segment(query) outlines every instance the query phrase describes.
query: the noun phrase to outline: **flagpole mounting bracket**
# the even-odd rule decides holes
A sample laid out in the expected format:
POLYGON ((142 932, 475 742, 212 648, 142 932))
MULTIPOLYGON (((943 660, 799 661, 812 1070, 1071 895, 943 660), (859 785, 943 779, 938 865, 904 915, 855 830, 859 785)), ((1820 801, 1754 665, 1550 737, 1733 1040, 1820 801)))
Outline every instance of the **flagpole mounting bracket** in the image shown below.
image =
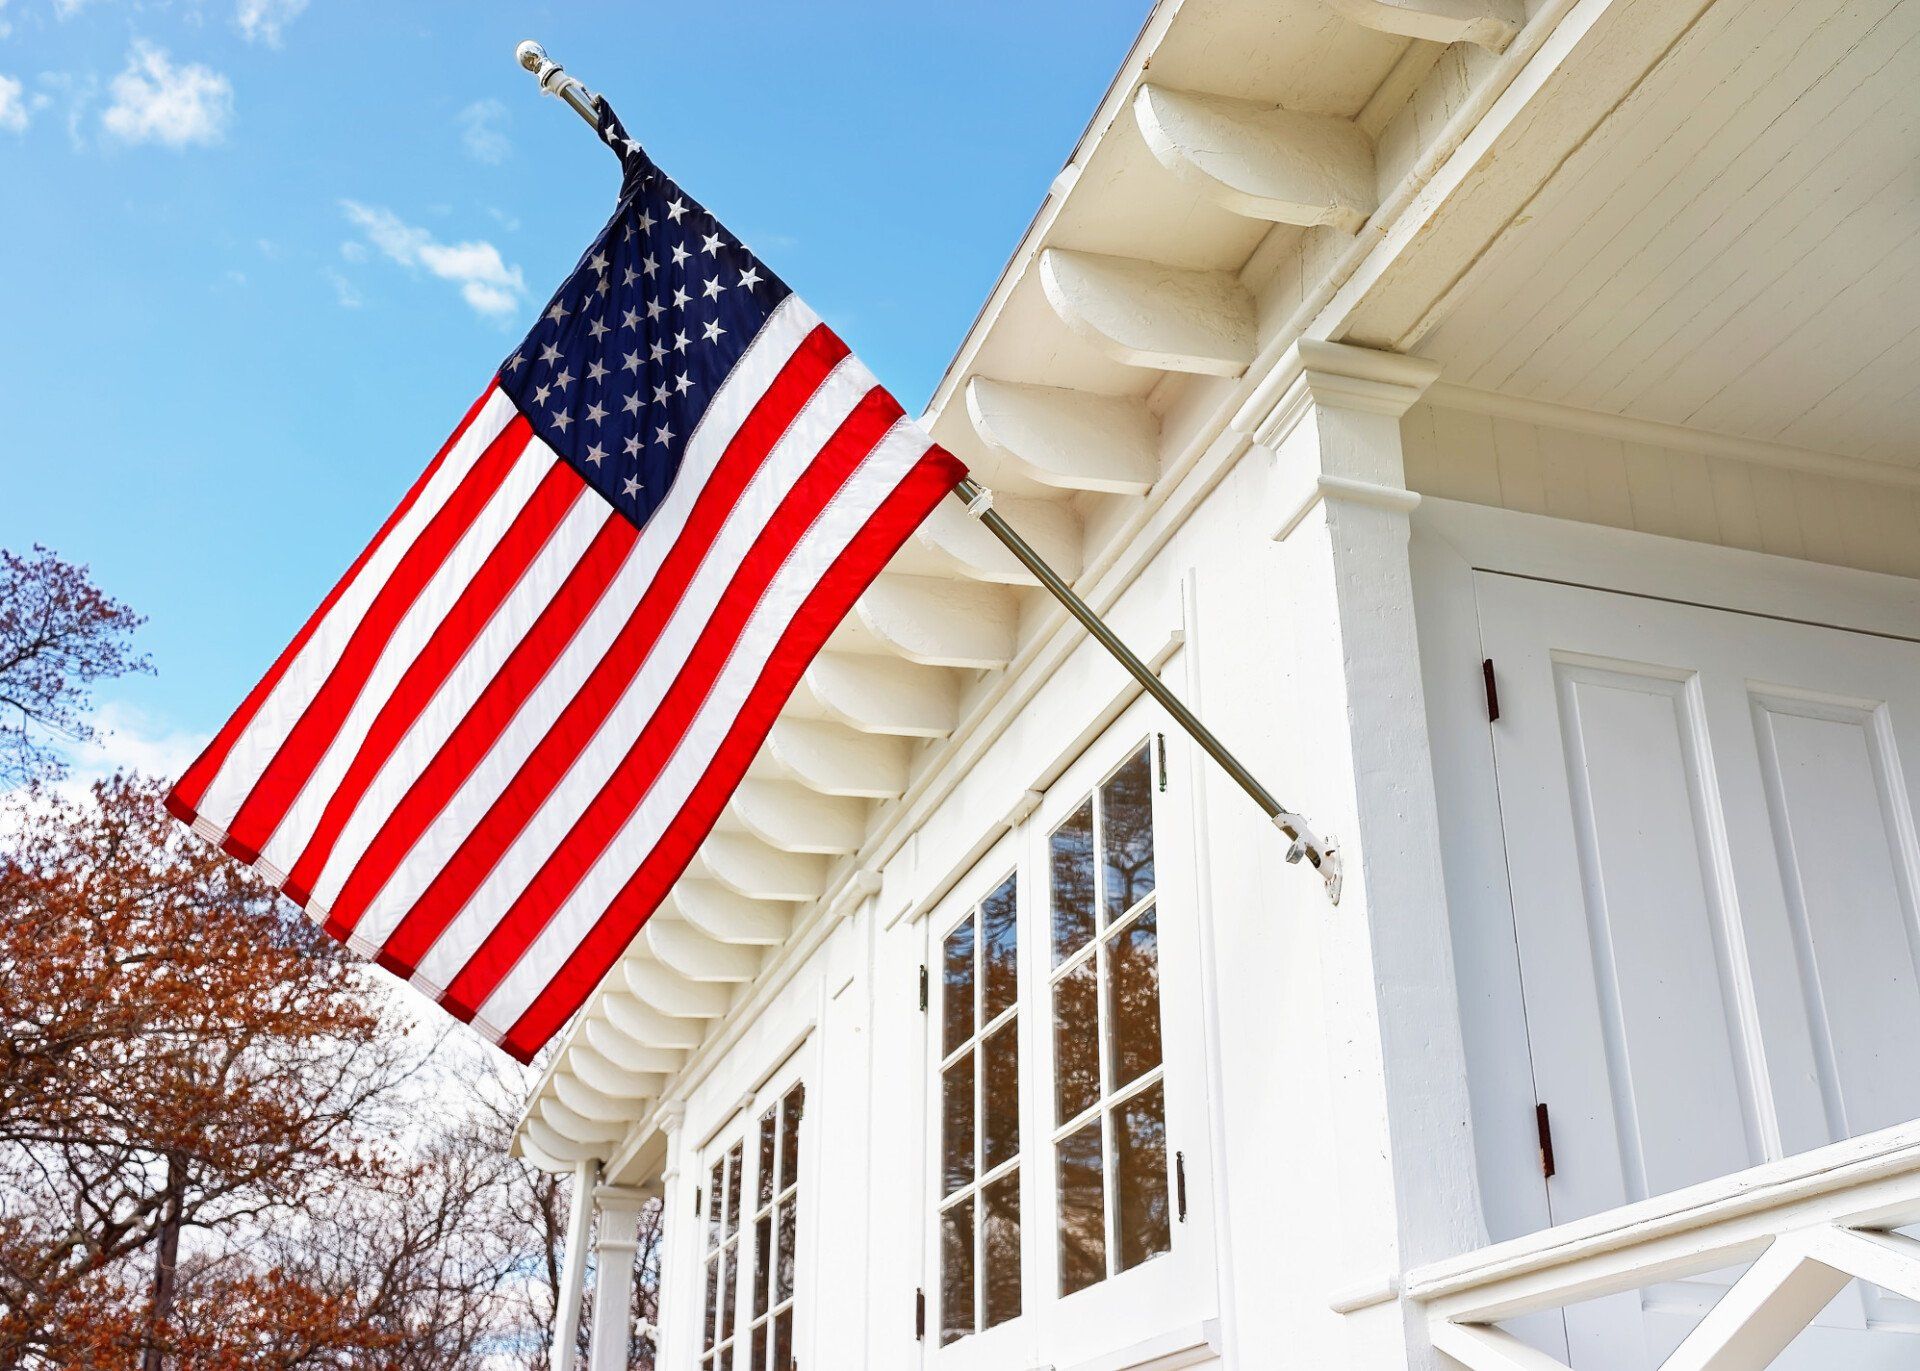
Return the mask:
POLYGON ((549 57, 541 44, 533 40, 525 40, 516 47, 516 58, 522 68, 534 75, 542 93, 561 99, 585 120, 597 128, 599 97, 577 78, 567 73, 561 65, 549 57))

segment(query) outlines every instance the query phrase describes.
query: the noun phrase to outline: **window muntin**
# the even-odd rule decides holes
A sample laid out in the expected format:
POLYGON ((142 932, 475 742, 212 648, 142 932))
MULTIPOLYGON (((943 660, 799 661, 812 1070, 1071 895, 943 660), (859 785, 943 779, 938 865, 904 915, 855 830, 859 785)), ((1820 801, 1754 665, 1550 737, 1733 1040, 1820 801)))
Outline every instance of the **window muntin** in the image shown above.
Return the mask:
POLYGON ((951 928, 941 944, 939 1240, 939 1341, 942 1346, 1018 1317, 1022 1309, 1018 1004, 1018 881, 1010 874, 951 928))
POLYGON ((747 1139, 734 1142, 712 1165, 708 1177, 705 1255, 705 1312, 700 1371, 789 1371, 793 1367, 797 1238, 804 1084, 796 1081, 757 1115, 747 1139))
POLYGON ((1143 743, 1048 835, 1048 879, 1054 1062, 1054 1150, 1060 1295, 1073 1294, 1172 1250, 1166 1149, 1152 795, 1152 750, 1143 743))

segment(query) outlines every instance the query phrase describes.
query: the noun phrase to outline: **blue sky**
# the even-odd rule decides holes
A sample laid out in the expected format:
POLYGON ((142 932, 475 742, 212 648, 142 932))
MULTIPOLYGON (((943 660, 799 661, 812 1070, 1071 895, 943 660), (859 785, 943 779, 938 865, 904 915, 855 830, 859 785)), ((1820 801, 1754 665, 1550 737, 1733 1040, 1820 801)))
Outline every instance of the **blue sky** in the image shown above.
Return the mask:
POLYGON ((618 181, 615 159, 511 61, 515 42, 531 36, 609 98, 653 154, 806 296, 912 410, 925 399, 1130 42, 1148 4, 741 0, 734 3, 428 3, 418 0, 0 0, 0 405, 0 546, 45 543, 92 566, 100 584, 150 616, 141 638, 160 674, 101 692, 118 742, 102 756, 166 768, 228 713, 383 518, 608 214, 618 181))

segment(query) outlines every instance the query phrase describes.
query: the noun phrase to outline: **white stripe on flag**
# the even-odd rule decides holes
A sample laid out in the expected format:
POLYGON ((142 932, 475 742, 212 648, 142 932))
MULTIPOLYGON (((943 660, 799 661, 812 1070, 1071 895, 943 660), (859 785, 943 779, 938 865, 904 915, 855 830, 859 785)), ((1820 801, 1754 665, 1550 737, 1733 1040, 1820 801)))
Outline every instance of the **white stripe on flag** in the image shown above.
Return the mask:
MULTIPOLYGON (((556 787, 419 964, 416 980, 445 989, 440 976, 455 974, 581 818, 652 717, 711 620, 716 607, 749 551, 794 485, 852 411, 878 382, 851 356, 839 364, 791 424, 736 502, 649 654, 611 712, 556 787)), ((422 868, 413 873, 420 891, 438 870, 422 868)))
POLYGON ((196 808, 201 819, 226 830, 280 746, 318 692, 370 604, 405 553, 479 458, 517 413, 512 401, 496 388, 408 510, 346 588, 235 743, 196 808))
POLYGON ((495 1039, 504 1036, 551 980, 681 812, 765 669, 768 659, 805 599, 931 444, 912 422, 901 419, 850 476, 786 560, 752 614, 732 655, 665 769, 613 841, 483 1004, 473 1023, 495 1039))

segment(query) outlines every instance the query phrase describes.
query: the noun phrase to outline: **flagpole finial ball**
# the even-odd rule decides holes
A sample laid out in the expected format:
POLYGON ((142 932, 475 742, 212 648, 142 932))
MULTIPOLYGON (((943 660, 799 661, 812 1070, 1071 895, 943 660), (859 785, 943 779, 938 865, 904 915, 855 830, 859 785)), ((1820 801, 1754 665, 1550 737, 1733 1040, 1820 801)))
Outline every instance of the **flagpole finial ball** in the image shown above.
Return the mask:
POLYGON ((548 60, 543 47, 537 41, 525 40, 516 47, 516 56, 519 63, 526 71, 537 73, 548 60))

